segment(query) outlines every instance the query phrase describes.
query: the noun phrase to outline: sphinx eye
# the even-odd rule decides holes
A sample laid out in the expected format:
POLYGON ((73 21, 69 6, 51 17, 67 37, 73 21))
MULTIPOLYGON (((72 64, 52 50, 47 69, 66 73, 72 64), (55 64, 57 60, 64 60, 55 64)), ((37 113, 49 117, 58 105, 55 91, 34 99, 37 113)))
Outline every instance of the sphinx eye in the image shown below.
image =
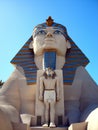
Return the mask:
POLYGON ((36 34, 39 35, 45 35, 47 33, 43 30, 41 30, 36 34))
POLYGON ((33 37, 35 37, 39 35, 46 35, 46 32, 43 30, 39 30, 41 31, 36 31, 33 35, 33 37))
POLYGON ((55 30, 53 34, 62 34, 62 32, 58 30, 56 30, 56 32, 55 30))

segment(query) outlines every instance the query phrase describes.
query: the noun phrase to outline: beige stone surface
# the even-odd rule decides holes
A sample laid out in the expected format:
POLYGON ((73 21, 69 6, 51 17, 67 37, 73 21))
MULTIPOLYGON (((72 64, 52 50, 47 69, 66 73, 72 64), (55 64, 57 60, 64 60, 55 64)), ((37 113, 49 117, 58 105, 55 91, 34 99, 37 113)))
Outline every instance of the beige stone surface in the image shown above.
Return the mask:
POLYGON ((3 113, 4 112, 0 110, 0 130, 13 130, 11 123, 9 120, 9 118, 3 113))
POLYGON ((35 106, 34 108, 35 102, 35 89, 36 85, 30 85, 28 86, 26 82, 26 79, 24 75, 23 70, 21 67, 17 67, 10 77, 9 78, 5 83, 0 91, 0 104, 4 105, 6 104, 14 106, 17 110, 18 111, 20 111, 20 113, 26 113, 34 115, 35 111, 35 106))
POLYGON ((4 105, 3 104, 5 105, 6 104, 14 105, 12 106, 16 107, 16 108, 19 112, 20 106, 20 99, 19 90, 18 86, 19 88, 18 83, 18 79, 17 78, 18 76, 21 77, 18 75, 19 71, 17 70, 15 70, 9 78, 4 84, 1 90, 0 91, 0 104, 4 105))
POLYGON ((80 114, 81 114, 80 112, 84 113, 83 112, 88 106, 92 104, 96 104, 97 106, 98 102, 98 87, 97 85, 85 69, 85 68, 81 66, 77 68, 75 75, 74 80, 72 85, 65 85, 64 87, 64 91, 65 107, 65 111, 67 116, 68 116, 70 124, 71 123, 79 122, 80 120, 80 116, 81 118, 80 114))
POLYGON ((26 124, 30 126, 35 126, 36 124, 36 117, 29 114, 20 114, 21 122, 24 124, 26 124))
MULTIPOLYGON (((82 84, 82 80, 78 78, 74 78, 74 80, 72 84, 73 85, 65 85, 64 88, 64 97, 65 101, 64 99, 65 103, 64 101, 65 105, 64 103, 65 107, 65 113, 68 118, 68 120, 69 124, 70 124, 74 123, 79 122, 80 116, 80 100, 81 94, 82 84)), ((76 74, 77 76, 77 72, 76 70, 76 74)))
POLYGON ((32 115, 26 114, 20 114, 21 120, 23 124, 28 124, 30 126, 31 125, 31 121, 32 115))
POLYGON ((9 121, 16 122, 20 122, 19 112, 18 112, 16 108, 11 105, 0 105, 0 110, 4 113, 6 113, 4 114, 8 117, 9 121))
MULTIPOLYGON (((23 71, 24 70, 20 67, 16 68, 15 70, 9 78, 5 83, 2 88, 1 90, 0 88, 0 110, 2 110, 6 115, 7 117, 8 115, 9 121, 16 122, 20 122, 20 114, 24 113, 27 114, 31 114, 33 116, 35 113, 35 85, 29 85, 29 87, 26 83, 26 79, 24 75, 23 71)), ((33 121, 34 121, 33 117, 32 120, 33 121)), ((34 124, 33 122, 32 124, 34 124)))
POLYGON ((82 111, 88 107, 88 105, 93 104, 98 104, 98 86, 89 74, 84 67, 81 66, 77 68, 74 80, 75 83, 76 79, 81 81, 81 86, 80 84, 81 88, 80 99, 80 104, 81 102, 80 107, 81 111, 82 111))
POLYGON ((12 121, 13 130, 31 130, 29 126, 30 125, 19 123, 13 123, 12 121))
MULTIPOLYGON (((71 124, 69 128, 67 129, 70 130, 87 130, 87 122, 79 122, 81 123, 77 123, 71 124)), ((92 128, 92 130, 93 130, 93 129, 92 128)))
POLYGON ((98 107, 92 111, 89 115, 86 120, 87 123, 88 121, 88 125, 87 130, 98 130, 98 107))
POLYGON ((20 78, 18 82, 19 84, 19 90, 20 96, 21 108, 21 112, 19 112, 23 114, 26 113, 33 115, 35 114, 35 89, 36 85, 29 85, 29 87, 26 83, 26 81, 23 77, 21 80, 20 78))

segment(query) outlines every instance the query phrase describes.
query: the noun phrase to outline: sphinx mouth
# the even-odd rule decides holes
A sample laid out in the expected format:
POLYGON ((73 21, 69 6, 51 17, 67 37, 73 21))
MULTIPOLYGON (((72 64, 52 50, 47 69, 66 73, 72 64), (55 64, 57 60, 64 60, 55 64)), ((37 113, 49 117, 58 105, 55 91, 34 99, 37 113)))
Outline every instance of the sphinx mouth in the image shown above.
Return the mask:
POLYGON ((48 42, 55 42, 55 39, 53 38, 47 38, 43 41, 48 42))

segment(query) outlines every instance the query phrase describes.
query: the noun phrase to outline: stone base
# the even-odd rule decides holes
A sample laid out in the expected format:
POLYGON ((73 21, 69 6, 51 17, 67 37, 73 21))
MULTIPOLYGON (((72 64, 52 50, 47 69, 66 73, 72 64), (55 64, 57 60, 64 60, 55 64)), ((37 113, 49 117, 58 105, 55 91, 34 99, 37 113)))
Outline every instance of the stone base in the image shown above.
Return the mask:
POLYGON ((31 130, 68 130, 68 128, 66 127, 59 127, 53 128, 47 127, 49 128, 37 127, 31 127, 31 130))
POLYGON ((67 129, 70 130, 87 130, 87 122, 82 122, 78 123, 75 123, 71 124, 69 128, 67 129))
POLYGON ((13 130, 31 130, 29 126, 27 124, 19 123, 12 123, 13 130))

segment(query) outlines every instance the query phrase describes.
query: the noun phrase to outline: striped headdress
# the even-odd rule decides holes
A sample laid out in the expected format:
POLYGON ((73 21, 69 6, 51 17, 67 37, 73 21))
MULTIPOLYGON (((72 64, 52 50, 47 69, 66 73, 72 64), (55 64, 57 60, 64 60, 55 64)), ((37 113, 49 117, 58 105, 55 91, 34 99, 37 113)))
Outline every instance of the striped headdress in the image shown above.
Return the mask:
MULTIPOLYGON (((64 84, 66 84, 71 85, 73 81, 75 73, 76 70, 78 66, 83 66, 85 67, 89 62, 88 58, 84 55, 84 54, 77 46, 69 36, 68 37, 67 31, 65 27, 63 25, 59 24, 53 22, 51 26, 57 27, 61 29, 64 33, 66 38, 70 41, 71 45, 71 47, 68 51, 65 57, 66 57, 66 64, 65 62, 63 69, 62 67, 63 72, 63 76, 64 84)), ((23 68, 27 81, 27 84, 32 84, 36 83, 37 71, 38 69, 34 61, 34 54, 33 50, 29 48, 29 44, 33 41, 32 35, 29 39, 20 50, 16 55, 11 61, 11 63, 15 65, 20 66, 23 68)), ((39 25, 35 27, 35 29, 38 28, 46 27, 49 26, 45 23, 41 24, 39 24, 39 25)))

